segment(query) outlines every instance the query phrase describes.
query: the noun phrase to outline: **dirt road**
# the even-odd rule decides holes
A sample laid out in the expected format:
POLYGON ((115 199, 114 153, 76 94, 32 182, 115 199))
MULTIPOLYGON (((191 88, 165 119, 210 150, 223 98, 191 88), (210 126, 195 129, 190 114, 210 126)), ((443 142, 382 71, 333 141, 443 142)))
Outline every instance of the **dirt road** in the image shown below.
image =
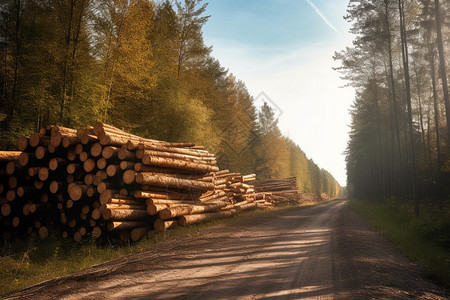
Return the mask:
POLYGON ((366 222, 354 213, 344 201, 335 201, 314 207, 277 212, 268 216, 247 218, 231 225, 212 228, 174 240, 161 243, 156 247, 138 254, 97 266, 71 276, 50 281, 10 295, 7 299, 25 298, 30 299, 99 299, 103 298, 114 299, 309 299, 447 299, 448 295, 438 287, 424 279, 419 269, 408 261, 366 222))

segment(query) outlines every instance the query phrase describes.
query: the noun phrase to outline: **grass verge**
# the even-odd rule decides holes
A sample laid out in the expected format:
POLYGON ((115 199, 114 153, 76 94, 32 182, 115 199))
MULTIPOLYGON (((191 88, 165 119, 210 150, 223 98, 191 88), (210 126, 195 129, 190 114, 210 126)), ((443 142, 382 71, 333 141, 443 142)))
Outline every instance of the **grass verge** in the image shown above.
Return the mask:
POLYGON ((102 244, 95 240, 84 239, 81 243, 75 245, 73 241, 50 235, 47 239, 42 241, 38 238, 29 238, 12 242, 4 242, 0 247, 0 295, 24 288, 43 281, 63 276, 126 255, 140 252, 161 242, 175 238, 179 236, 194 233, 215 226, 225 226, 255 216, 275 214, 281 210, 291 210, 318 204, 316 203, 307 203, 300 205, 294 205, 278 207, 270 210, 257 210, 240 213, 238 217, 218 220, 186 227, 180 227, 158 234, 154 237, 131 244, 121 244, 116 241, 107 242, 102 244))
POLYGON ((412 205, 395 203, 391 201, 386 201, 376 202, 364 200, 351 200, 350 205, 358 214, 367 219, 391 241, 410 259, 422 267, 427 277, 449 289, 450 287, 450 210, 442 207, 425 206, 421 207, 421 216, 415 217, 412 205))

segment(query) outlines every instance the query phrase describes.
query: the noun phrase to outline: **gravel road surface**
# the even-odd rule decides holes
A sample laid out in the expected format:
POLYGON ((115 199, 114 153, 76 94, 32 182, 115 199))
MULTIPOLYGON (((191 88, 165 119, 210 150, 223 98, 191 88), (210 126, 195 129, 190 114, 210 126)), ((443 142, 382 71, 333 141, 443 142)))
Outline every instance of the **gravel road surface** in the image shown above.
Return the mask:
POLYGON ((371 226, 352 211, 344 200, 337 200, 312 207, 279 211, 267 215, 244 218, 230 225, 221 225, 161 243, 151 249, 84 270, 73 275, 45 282, 15 293, 6 295, 6 299, 450 299, 444 290, 424 278, 420 269, 405 258, 371 226))

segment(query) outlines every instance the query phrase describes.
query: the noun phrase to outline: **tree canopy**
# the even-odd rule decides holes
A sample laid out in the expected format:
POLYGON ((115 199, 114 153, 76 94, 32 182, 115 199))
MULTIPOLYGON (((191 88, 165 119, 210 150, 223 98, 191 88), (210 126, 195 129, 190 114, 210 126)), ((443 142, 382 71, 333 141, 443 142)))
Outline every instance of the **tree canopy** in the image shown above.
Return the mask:
POLYGON ((131 0, 4 0, 0 6, 0 148, 14 150, 18 136, 28 135, 49 124, 55 124, 75 128, 103 121, 140 136, 177 142, 194 142, 217 154, 219 166, 238 172, 256 173, 259 178, 270 178, 296 176, 301 192, 327 192, 332 197, 339 194, 339 186, 333 176, 310 160, 294 142, 283 136, 269 106, 254 107, 253 100, 244 83, 223 67, 218 60, 211 56, 211 48, 204 44, 202 28, 211 16, 206 15, 207 4, 199 0, 169 1, 131 0))

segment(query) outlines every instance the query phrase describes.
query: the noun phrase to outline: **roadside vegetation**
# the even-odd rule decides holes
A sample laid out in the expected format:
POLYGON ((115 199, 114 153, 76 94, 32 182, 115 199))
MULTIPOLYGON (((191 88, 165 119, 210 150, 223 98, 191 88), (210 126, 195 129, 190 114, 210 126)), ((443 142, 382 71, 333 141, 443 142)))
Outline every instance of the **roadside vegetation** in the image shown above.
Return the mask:
POLYGON ((450 289, 450 204, 439 206, 422 205, 421 209, 421 213, 420 217, 416 217, 414 213, 414 205, 386 200, 377 202, 365 200, 351 200, 350 205, 356 212, 368 220, 390 240, 410 259, 422 267, 427 277, 450 289))
POLYGON ((141 252, 162 242, 184 235, 192 234, 202 230, 216 226, 225 226, 247 218, 257 216, 273 214, 281 210, 290 210, 314 205, 318 203, 304 203, 300 205, 290 205, 279 207, 269 210, 259 210, 243 212, 237 217, 198 224, 188 227, 179 227, 168 231, 162 232, 133 244, 125 244, 118 241, 100 241, 84 239, 80 244, 76 244, 72 241, 53 235, 49 236, 46 240, 40 240, 38 236, 12 242, 4 242, 0 247, 0 294, 6 293, 25 288, 34 284, 73 273, 89 267, 131 254, 141 252))

